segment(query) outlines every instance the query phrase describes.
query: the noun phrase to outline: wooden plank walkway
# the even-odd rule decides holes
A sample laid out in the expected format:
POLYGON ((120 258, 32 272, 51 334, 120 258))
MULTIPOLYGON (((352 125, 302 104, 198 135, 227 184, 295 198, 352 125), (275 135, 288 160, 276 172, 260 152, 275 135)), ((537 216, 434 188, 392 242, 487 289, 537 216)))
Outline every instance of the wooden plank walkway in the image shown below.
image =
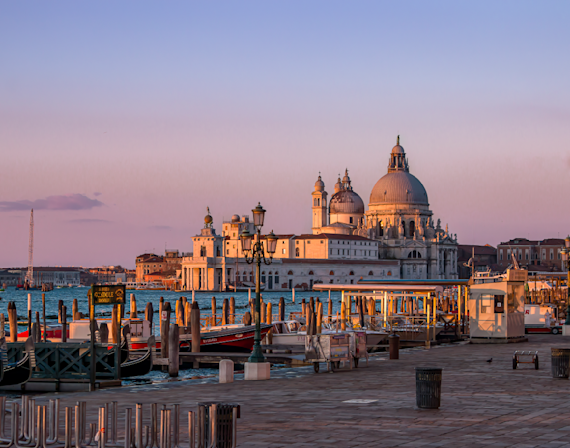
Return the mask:
POLYGON ((62 406, 73 406, 77 400, 87 400, 90 422, 97 422, 97 406, 114 400, 119 402, 121 416, 125 407, 141 402, 147 410, 150 403, 180 403, 182 414, 195 408, 198 401, 217 400, 240 403, 242 417, 238 422, 238 447, 262 447, 492 447, 570 447, 570 380, 553 380, 550 373, 550 347, 570 348, 570 337, 547 335, 529 335, 529 342, 516 344, 438 346, 430 349, 412 349, 401 352, 400 360, 389 360, 383 355, 373 358, 368 367, 330 373, 313 373, 312 367, 272 371, 272 379, 268 381, 242 381, 243 375, 238 375, 234 383, 216 384, 215 379, 170 381, 165 383, 98 391, 93 393, 59 394, 62 406), (438 410, 419 410, 415 408, 415 366, 435 366, 443 368, 442 407, 438 410), (512 355, 514 350, 539 350, 540 370, 527 366, 512 370, 512 355))

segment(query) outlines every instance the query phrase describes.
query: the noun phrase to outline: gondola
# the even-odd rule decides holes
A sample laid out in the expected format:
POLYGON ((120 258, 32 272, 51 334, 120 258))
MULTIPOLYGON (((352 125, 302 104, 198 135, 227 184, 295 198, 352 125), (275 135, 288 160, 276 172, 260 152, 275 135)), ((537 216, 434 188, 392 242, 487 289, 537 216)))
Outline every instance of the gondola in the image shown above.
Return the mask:
POLYGON ((16 362, 4 365, 2 378, 0 381, 0 387, 19 385, 27 382, 31 378, 32 370, 35 366, 34 344, 32 338, 27 338, 25 345, 25 353, 23 358, 16 362))
POLYGON ((148 348, 143 355, 138 358, 131 360, 125 362, 121 364, 121 370, 120 372, 121 378, 126 378, 136 376, 142 376, 148 374, 152 370, 153 364, 152 353, 152 349, 155 344, 155 337, 151 336, 148 341, 148 348))
MULTIPOLYGON (((105 365, 112 367, 116 366, 115 365, 115 348, 114 346, 109 349, 109 353, 104 357, 104 363, 98 362, 96 366, 96 371, 101 373, 109 371, 108 370, 105 365)), ((123 338, 120 347, 121 351, 120 355, 121 359, 121 365, 129 360, 129 351, 128 340, 125 338, 123 338)))

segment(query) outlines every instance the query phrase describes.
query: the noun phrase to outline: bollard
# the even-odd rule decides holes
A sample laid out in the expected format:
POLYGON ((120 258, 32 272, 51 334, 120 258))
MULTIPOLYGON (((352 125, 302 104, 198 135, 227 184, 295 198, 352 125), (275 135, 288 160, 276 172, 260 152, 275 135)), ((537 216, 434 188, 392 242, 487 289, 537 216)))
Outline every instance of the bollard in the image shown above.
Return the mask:
POLYGON ((170 321, 170 317, 171 311, 169 302, 165 302, 162 308, 162 312, 160 318, 160 320, 161 351, 160 356, 162 358, 167 358, 169 355, 169 339, 170 321))
POLYGON ((251 325, 252 324, 252 320, 251 313, 248 311, 244 313, 243 322, 244 325, 247 326, 251 325))
POLYGON ((102 323, 101 322, 99 331, 100 333, 101 343, 103 344, 107 344, 109 340, 109 332, 108 327, 106 323, 102 323))
POLYGON ((280 297, 279 302, 278 308, 279 318, 278 320, 282 322, 285 321, 285 302, 284 297, 280 297))
POLYGON ((220 360, 219 367, 219 383, 230 383, 234 381, 234 362, 228 359, 220 360))
POLYGON ((228 306, 229 308, 229 302, 227 298, 226 297, 223 301, 222 308, 222 318, 221 325, 228 325, 229 321, 228 316, 229 318, 229 311, 228 306))
POLYGON ((177 324, 170 325, 169 338, 168 353, 169 361, 168 365, 169 377, 178 377, 179 371, 179 328, 177 324))
POLYGON ((135 295, 136 294, 132 293, 130 295, 130 318, 133 319, 137 319, 137 308, 135 295))
POLYGON ((67 342, 67 313, 66 306, 62 306, 61 311, 61 322, 62 326, 61 333, 61 342, 63 343, 67 342))
POLYGON ((235 324, 235 299, 234 297, 230 297, 229 307, 230 323, 231 324, 235 324))
POLYGON ((389 338, 389 359, 399 359, 399 344, 400 336, 396 334, 390 334, 388 340, 389 338))

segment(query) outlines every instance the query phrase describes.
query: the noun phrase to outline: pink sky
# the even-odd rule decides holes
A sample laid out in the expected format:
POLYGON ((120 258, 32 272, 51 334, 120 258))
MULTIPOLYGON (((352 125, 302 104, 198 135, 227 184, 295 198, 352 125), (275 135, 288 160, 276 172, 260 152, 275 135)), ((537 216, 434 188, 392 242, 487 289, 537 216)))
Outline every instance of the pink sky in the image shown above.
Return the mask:
POLYGON ((267 210, 266 229, 281 233, 309 233, 311 224, 311 192, 320 170, 330 193, 338 174, 348 167, 354 188, 367 204, 374 183, 385 174, 389 154, 398 134, 409 158, 410 170, 425 185, 434 214, 464 244, 493 244, 515 237, 538 239, 568 235, 570 218, 565 193, 570 188, 570 94, 567 85, 569 62, 562 55, 570 33, 562 22, 564 3, 552 3, 548 9, 531 3, 452 7, 436 2, 424 12, 421 2, 414 8, 365 2, 357 7, 330 2, 324 18, 313 4, 299 16, 303 3, 268 5, 252 2, 240 8, 227 2, 226 15, 212 7, 177 4, 167 13, 144 2, 133 18, 129 9, 102 4, 72 5, 58 11, 40 3, 33 13, 14 3, 0 22, 0 37, 8 38, 0 74, 0 140, 2 151, 0 183, 1 266, 27 265, 29 207, 35 206, 35 265, 133 265, 138 253, 174 248, 191 252, 191 237, 198 233, 209 205, 217 228, 234 213, 247 214, 260 201, 267 210), (407 18, 397 25, 375 20, 393 14, 407 18), (17 29, 22 39, 8 39, 17 29))

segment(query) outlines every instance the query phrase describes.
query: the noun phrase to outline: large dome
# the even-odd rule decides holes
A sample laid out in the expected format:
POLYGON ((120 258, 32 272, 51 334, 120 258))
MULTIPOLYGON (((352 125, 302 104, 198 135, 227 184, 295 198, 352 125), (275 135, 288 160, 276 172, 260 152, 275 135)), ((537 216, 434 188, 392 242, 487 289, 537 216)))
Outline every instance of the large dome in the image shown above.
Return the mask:
POLYGON ((370 197, 369 205, 391 203, 429 205, 427 193, 421 182, 414 176, 406 171, 397 171, 388 173, 379 180, 373 188, 370 197))
POLYGON ((342 190, 332 195, 330 202, 330 214, 344 213, 351 214, 364 214, 364 203, 358 194, 351 190, 342 190))

